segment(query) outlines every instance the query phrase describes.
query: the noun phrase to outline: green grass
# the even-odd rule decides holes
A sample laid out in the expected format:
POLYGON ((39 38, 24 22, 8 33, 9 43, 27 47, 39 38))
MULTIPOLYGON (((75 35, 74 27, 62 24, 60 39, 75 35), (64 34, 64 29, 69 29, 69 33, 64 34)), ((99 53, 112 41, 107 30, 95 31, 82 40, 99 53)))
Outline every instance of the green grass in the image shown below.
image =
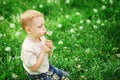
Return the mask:
POLYGON ((32 0, 34 1, 28 0, 0 0, 0 80, 25 80, 26 78, 20 57, 19 58, 20 54, 21 46, 26 34, 21 28, 19 21, 19 17, 21 13, 28 9, 34 9, 40 11, 44 14, 45 18, 45 25, 47 29, 48 33, 47 38, 52 40, 54 45, 54 49, 53 54, 50 59, 51 64, 61 69, 68 71, 70 74, 70 80, 119 80, 120 72, 120 58, 119 54, 120 50, 120 16, 119 11, 120 3, 116 0, 99 0, 101 1, 96 0, 92 1, 82 0, 74 1, 76 0, 51 0, 51 2, 46 2, 50 0, 32 0), (66 1, 70 1, 69 3, 65 3, 66 1))

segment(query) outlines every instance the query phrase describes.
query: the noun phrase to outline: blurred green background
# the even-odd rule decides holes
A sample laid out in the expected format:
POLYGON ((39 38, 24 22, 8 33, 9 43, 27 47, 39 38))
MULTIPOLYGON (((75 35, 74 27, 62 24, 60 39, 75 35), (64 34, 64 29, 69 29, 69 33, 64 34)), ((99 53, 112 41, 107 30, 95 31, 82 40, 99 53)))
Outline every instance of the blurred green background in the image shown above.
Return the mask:
POLYGON ((20 58, 20 54, 21 46, 26 34, 22 29, 20 25, 19 20, 20 14, 29 9, 33 9, 39 11, 43 13, 45 18, 45 25, 47 29, 47 33, 46 37, 52 40, 54 45, 54 49, 53 54, 50 59, 51 64, 61 69, 68 71, 70 74, 70 80, 119 80, 120 76, 120 1, 118 0, 0 0, 0 80, 23 80, 27 79, 20 58))

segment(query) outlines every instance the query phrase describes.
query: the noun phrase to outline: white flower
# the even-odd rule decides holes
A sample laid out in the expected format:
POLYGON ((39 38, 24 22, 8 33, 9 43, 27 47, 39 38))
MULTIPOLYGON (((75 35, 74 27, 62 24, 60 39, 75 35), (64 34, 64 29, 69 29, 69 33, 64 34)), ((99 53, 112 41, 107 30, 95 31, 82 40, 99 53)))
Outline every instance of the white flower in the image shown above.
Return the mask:
POLYGON ((91 22, 90 19, 87 19, 87 23, 90 23, 91 22))
POLYGON ((73 33, 76 31, 74 29, 70 29, 70 32, 73 33))
POLYGON ((83 23, 83 20, 80 20, 80 23, 83 23))
POLYGON ((31 7, 34 9, 37 7, 35 6, 31 7))
POLYGON ((104 26, 106 24, 102 23, 101 22, 101 26, 104 26))
POLYGON ((85 77, 86 76, 82 75, 81 78, 84 79, 85 77))
POLYGON ((79 12, 75 12, 77 13, 75 14, 79 16, 81 14, 79 12))
POLYGON ((62 27, 62 24, 58 24, 57 27, 60 28, 62 27))
POLYGON ((51 1, 52 0, 47 0, 47 3, 50 3, 51 1))
POLYGON ((3 36, 0 32, 0 38, 3 36))
POLYGON ((65 18, 69 19, 69 15, 65 15, 65 18))
POLYGON ((87 53, 91 52, 90 51, 90 49, 88 48, 84 51, 87 53))
POLYGON ((120 54, 117 54, 117 57, 120 58, 120 54))
POLYGON ((81 65, 79 63, 77 67, 79 70, 81 67, 81 65))
POLYGON ((110 4, 113 4, 113 0, 110 0, 110 4))
POLYGON ((98 19, 97 22, 99 25, 101 23, 100 19, 98 19))
POLYGON ((60 8, 60 11, 63 11, 63 8, 60 8))
POLYGON ((69 4, 70 2, 70 0, 66 0, 66 2, 64 3, 69 4))
POLYGON ((47 31, 47 35, 51 36, 53 33, 52 31, 47 31))
POLYGON ((104 4, 102 7, 102 10, 106 9, 106 6, 104 4))
POLYGON ((1 21, 5 19, 4 18, 3 16, 0 16, 0 19, 1 21))
POLYGON ((41 4, 40 3, 39 8, 43 8, 43 5, 41 4))
POLYGON ((79 29, 82 30, 83 28, 83 26, 80 26, 79 29))
POLYGON ((98 26, 94 25, 93 28, 97 29, 97 27, 98 26))
POLYGON ((14 72, 12 75, 13 78, 17 78, 18 77, 14 72))
POLYGON ((93 11, 93 12, 97 13, 98 11, 98 10, 94 8, 93 11))
POLYGON ((4 4, 6 4, 5 0, 3 3, 4 4))
POLYGON ((12 49, 10 47, 6 47, 5 50, 6 51, 8 52, 12 49))
POLYGON ((15 36, 19 36, 21 33, 22 32, 17 32, 16 31, 15 36))
POLYGON ((11 23, 10 26, 10 28, 14 28, 15 26, 15 24, 11 23))
POLYGON ((58 44, 61 44, 59 45, 63 44, 63 41, 59 41, 58 44))

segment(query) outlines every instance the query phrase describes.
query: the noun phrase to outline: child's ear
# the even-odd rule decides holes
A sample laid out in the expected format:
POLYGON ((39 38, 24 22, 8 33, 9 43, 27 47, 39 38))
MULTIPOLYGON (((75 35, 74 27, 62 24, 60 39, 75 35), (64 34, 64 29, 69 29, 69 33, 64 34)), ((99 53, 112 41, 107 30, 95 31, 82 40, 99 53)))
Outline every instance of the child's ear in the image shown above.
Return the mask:
POLYGON ((27 27, 26 26, 25 31, 30 34, 31 32, 31 31, 30 27, 27 27))

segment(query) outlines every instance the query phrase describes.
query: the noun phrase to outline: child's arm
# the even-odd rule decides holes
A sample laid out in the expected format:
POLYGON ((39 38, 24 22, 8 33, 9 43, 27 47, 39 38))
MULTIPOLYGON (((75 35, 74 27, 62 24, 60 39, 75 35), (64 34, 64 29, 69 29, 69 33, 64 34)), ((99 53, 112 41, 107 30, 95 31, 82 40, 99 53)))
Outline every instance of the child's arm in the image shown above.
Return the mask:
POLYGON ((37 71, 43 61, 44 58, 47 52, 48 53, 50 51, 49 47, 45 45, 43 45, 42 48, 41 52, 37 60, 36 64, 35 64, 29 68, 34 72, 37 71))

